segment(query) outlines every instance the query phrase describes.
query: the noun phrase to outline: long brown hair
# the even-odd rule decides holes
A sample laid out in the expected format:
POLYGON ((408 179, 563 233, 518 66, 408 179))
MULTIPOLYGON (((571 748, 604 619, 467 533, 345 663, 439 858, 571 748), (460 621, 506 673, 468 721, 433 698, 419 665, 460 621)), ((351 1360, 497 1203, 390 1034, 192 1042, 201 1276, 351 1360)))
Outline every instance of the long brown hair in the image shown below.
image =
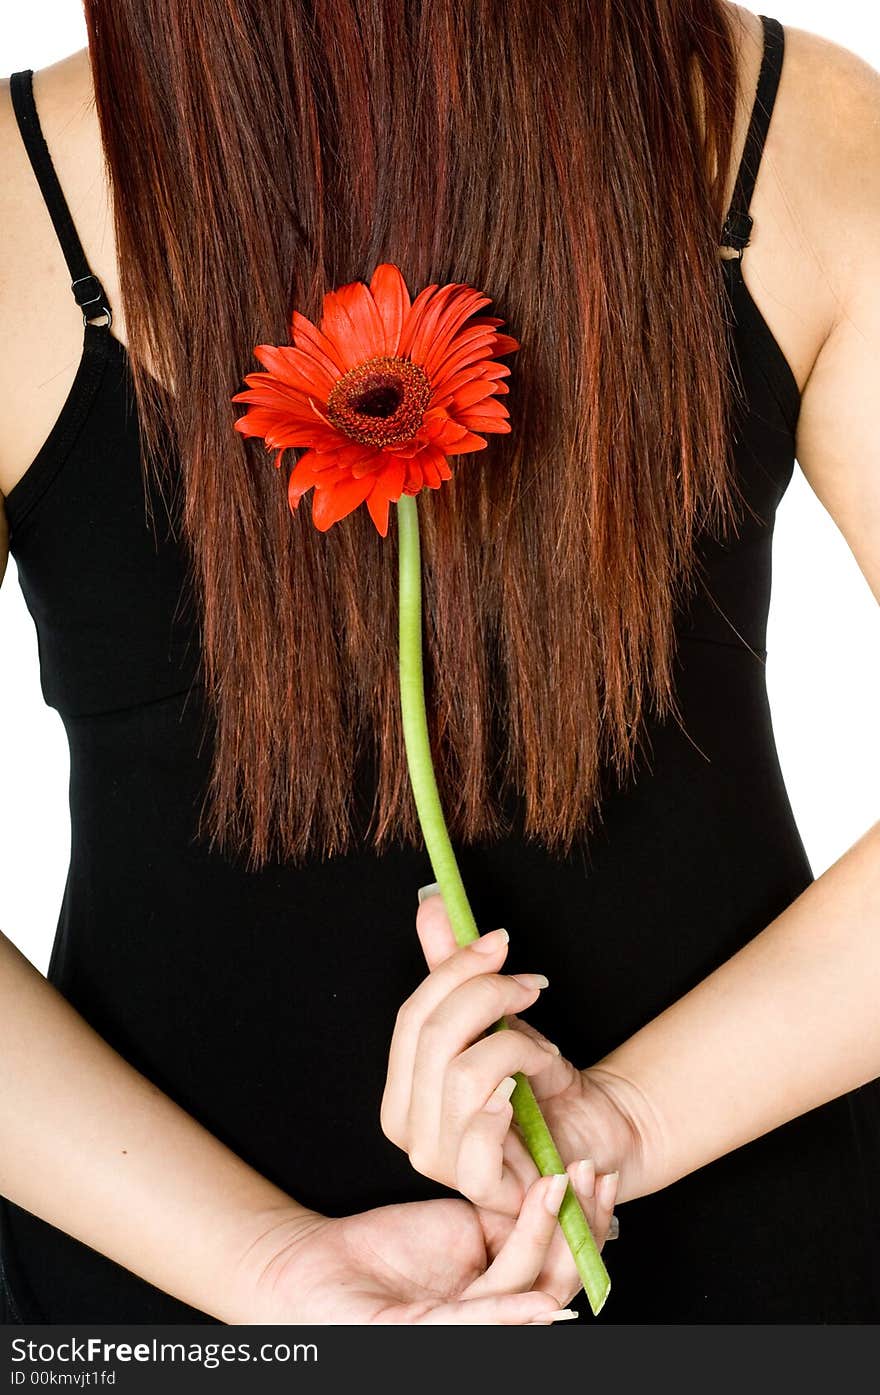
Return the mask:
POLYGON ((383 541, 363 508, 321 535, 310 521, 310 501, 290 515, 285 470, 275 471, 271 452, 231 430, 255 343, 286 343, 292 307, 317 321, 324 291, 398 262, 413 295, 428 282, 467 281, 494 298, 490 309, 524 345, 510 365, 511 434, 454 461, 454 478, 420 498, 425 596, 426 677, 440 788, 453 837, 466 842, 499 834, 505 790, 522 796, 526 833, 563 853, 600 807, 604 770, 630 771, 646 712, 674 713, 675 605, 694 580, 694 539, 701 527, 726 528, 731 515, 730 379, 718 249, 737 95, 735 44, 721 0, 244 0, 84 0, 96 103, 111 186, 120 277, 146 466, 161 481, 172 448, 182 464, 182 520, 199 607, 204 683, 212 714, 213 768, 199 829, 230 854, 245 849, 253 869, 275 856, 335 855, 351 845, 351 796, 358 758, 372 751, 378 785, 370 832, 376 848, 420 836, 407 778, 397 693, 395 521, 383 541))

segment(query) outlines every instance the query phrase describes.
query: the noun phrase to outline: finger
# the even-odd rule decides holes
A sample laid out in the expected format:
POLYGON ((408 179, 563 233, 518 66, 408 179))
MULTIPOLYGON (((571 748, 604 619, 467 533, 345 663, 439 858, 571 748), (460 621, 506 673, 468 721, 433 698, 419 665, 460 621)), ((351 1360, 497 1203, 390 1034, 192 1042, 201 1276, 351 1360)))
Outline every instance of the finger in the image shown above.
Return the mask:
POLYGON ((579 1312, 570 1308, 566 1308, 554 1312, 544 1317, 532 1320, 529 1325, 549 1325, 555 1322, 573 1320, 579 1318, 579 1312))
MULTIPOLYGON (((582 1283, 573 1255, 562 1229, 558 1227, 548 1248, 546 1263, 535 1281, 543 1291, 552 1292, 562 1305, 570 1303, 582 1288, 582 1283)), ((577 1197, 598 1248, 602 1247, 605 1234, 597 1234, 596 1224, 595 1169, 592 1160, 586 1160, 582 1163, 576 1161, 568 1165, 566 1170, 571 1187, 577 1197)), ((600 1217, 600 1224, 604 1224, 604 1217, 600 1217)))
POLYGON ((540 1173, 522 1137, 515 1127, 510 1127, 504 1141, 504 1166, 518 1179, 523 1195, 540 1173))
POLYGON ((432 1176, 453 1177, 464 1130, 503 1079, 521 1072, 527 1075, 543 1070, 550 1057, 549 1051, 523 1034, 506 1030, 491 1032, 475 1041, 518 999, 538 997, 540 976, 522 975, 522 979, 492 974, 473 979, 453 991, 424 1024, 415 1053, 407 1127, 407 1143, 411 1158, 414 1150, 433 1167, 432 1176))
POLYGON ((554 1313, 558 1314, 558 1308, 551 1296, 538 1291, 526 1293, 481 1297, 438 1305, 416 1320, 423 1325, 529 1325, 536 1322, 549 1323, 554 1313))
POLYGON ((567 1170, 580 1199, 588 1203, 587 1214, 591 1219, 593 1214, 595 1193, 595 1186, 597 1175, 594 1161, 590 1159, 573 1160, 568 1166, 567 1170))
MULTIPOLYGON (((449 1184, 475 1205, 511 1216, 519 1215, 524 1195, 538 1175, 538 1169, 518 1132, 510 1126, 513 1119, 513 1071, 521 1068, 514 1062, 511 1073, 500 1081, 459 1130, 444 1113, 441 1125, 441 1148, 445 1149, 446 1140, 452 1148, 452 1133, 460 1134, 456 1157, 449 1175, 449 1184)), ((462 1054, 460 1060, 476 1051, 489 1062, 495 1061, 490 1079, 499 1068, 499 1060, 485 1050, 491 1041, 490 1052, 497 1050, 491 1038, 486 1038, 462 1054)), ((480 1089, 480 1095, 485 1096, 485 1084, 480 1089)))
MULTIPOLYGON (((502 1146, 502 1173, 510 1173, 519 1185, 520 1204, 509 1211, 504 1207, 499 1207, 497 1198, 493 1196, 491 1201, 480 1207, 485 1211, 495 1211, 509 1217, 519 1215, 522 1199, 536 1179, 540 1175, 531 1155, 515 1127, 508 1127, 502 1146)), ((456 1182, 456 1191, 462 1190, 460 1184, 456 1182)), ((502 1089, 503 1081, 498 1088, 502 1089)))
MULTIPOLYGON (((434 1150, 442 1099, 443 1077, 452 1060, 513 1007, 524 1007, 534 1002, 546 981, 542 975, 502 975, 488 970, 485 956, 470 949, 460 952, 426 979, 400 1011, 389 1051, 389 1067, 381 1113, 383 1130, 400 1146, 411 1152, 415 1137, 420 1149, 434 1150), (421 1126, 422 1110, 430 1114, 431 1131, 421 1126), (461 977, 462 981, 453 982, 450 967, 461 977), (440 998, 436 995, 445 980, 445 990, 440 998)), ((483 1102, 510 1068, 506 1065, 485 1083, 483 1102)), ((529 1069, 536 1069, 547 1055, 530 1042, 529 1069)), ((520 1044, 526 1041, 524 1034, 517 1034, 520 1044)))
POLYGON ((619 1175, 616 1171, 599 1176, 595 1185, 595 1202, 594 1219, 591 1226, 597 1246, 601 1250, 607 1241, 618 1191, 619 1175))
MULTIPOLYGON (((526 1189, 516 1172, 506 1163, 504 1146, 513 1114, 510 1096, 516 1082, 508 1075, 492 1093, 483 1108, 476 1114, 463 1134, 455 1168, 454 1185, 461 1194, 477 1205, 512 1216, 519 1215, 526 1189)), ((537 1174, 533 1164, 532 1181, 537 1174)))
MULTIPOLYGON (((424 1022, 454 988, 476 976, 497 972, 507 955, 507 932, 502 929, 490 932, 471 944, 458 950, 429 974, 401 1006, 396 1019, 389 1052, 389 1064, 380 1112, 381 1125, 387 1137, 401 1146, 405 1146, 405 1131, 412 1085, 412 1073, 418 1041, 424 1022)), ((425 907, 438 898, 431 896, 424 902, 425 907)))
POLYGON ((515 1014, 507 1014, 506 1019, 509 1029, 521 1032, 535 1042, 549 1049, 554 1055, 548 1056, 548 1061, 543 1070, 529 1077, 536 1098, 540 1099, 554 1096, 575 1083, 579 1075, 577 1068, 563 1055, 559 1051, 559 1047, 531 1024, 515 1014))
MULTIPOLYGON (((497 1204, 497 1199, 493 1197, 491 1204, 476 1207, 483 1231, 486 1251, 490 1258, 494 1258, 508 1237, 522 1206, 522 1201, 513 1211, 508 1211, 497 1204)), ((510 1127, 504 1141, 504 1171, 510 1173, 517 1179, 520 1196, 523 1198, 540 1174, 523 1141, 515 1129, 510 1127)))
MULTIPOLYGON (((590 1159, 571 1162, 566 1171, 580 1202, 598 1250, 602 1251, 609 1237, 619 1179, 617 1173, 596 1175, 595 1164, 590 1159)), ((544 1291, 552 1292, 562 1304, 571 1302, 582 1286, 575 1264, 563 1232, 558 1229, 548 1250, 547 1263, 536 1279, 536 1284, 544 1291)))
POLYGON ((568 1184, 567 1173, 538 1178, 526 1195, 519 1215, 506 1240, 490 1265, 460 1296, 470 1298, 533 1289, 538 1274, 544 1270, 548 1250, 557 1225, 558 1210, 568 1184))
POLYGON ((456 941, 443 898, 439 891, 428 896, 420 902, 416 917, 416 929, 429 970, 433 970, 451 956, 459 947, 456 941))

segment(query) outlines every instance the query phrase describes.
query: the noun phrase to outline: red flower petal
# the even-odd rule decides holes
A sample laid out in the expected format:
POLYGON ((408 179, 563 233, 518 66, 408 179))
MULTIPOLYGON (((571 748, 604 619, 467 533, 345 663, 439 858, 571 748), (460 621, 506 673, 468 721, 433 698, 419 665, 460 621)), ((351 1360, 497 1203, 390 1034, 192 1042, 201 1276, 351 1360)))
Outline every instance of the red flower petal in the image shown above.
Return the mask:
MULTIPOLYGON (((511 429, 510 423, 506 416, 502 419, 492 415, 478 415, 476 409, 462 418, 465 425, 477 431, 503 433, 509 433, 511 429)), ((479 410, 482 411, 482 403, 479 410)))
POLYGON ((440 487, 442 480, 436 461, 432 458, 428 458, 422 465, 425 483, 428 487, 436 489, 440 487))
POLYGON ((409 293, 400 269, 394 263, 381 263, 375 270, 371 279, 370 288, 385 329, 384 348, 380 351, 395 357, 399 352, 400 334, 411 304, 409 293))
MULTIPOLYGON (((471 435, 466 426, 454 419, 445 415, 431 423, 431 433, 429 438, 432 443, 446 454, 461 453, 461 442, 467 440, 471 435), (453 450, 455 446, 459 447, 458 451, 453 450)), ((467 450, 479 448, 484 444, 481 437, 475 437, 470 445, 465 446, 467 450)))
POLYGON ((358 314, 354 319, 347 306, 347 286, 335 291, 330 291, 324 297, 320 329, 336 347, 347 371, 375 353, 375 345, 358 314))
POLYGON ((398 350, 399 355, 409 355, 412 340, 419 327, 423 313, 432 296, 439 288, 438 283, 432 283, 421 291, 415 299, 407 315, 401 332, 398 350))
POLYGON ((316 527, 321 531, 325 531, 334 523, 339 521, 357 508, 368 496, 375 484, 371 476, 359 480, 350 479, 342 482, 331 489, 316 488, 313 498, 312 517, 316 527))
POLYGON ((398 499, 402 491, 405 477, 405 466, 403 461, 397 461, 381 472, 375 479, 373 487, 367 498, 367 507, 376 526, 382 536, 387 536, 389 503, 398 499))
POLYGON ((369 474, 375 475, 388 468, 388 461, 395 459, 389 451, 373 449, 369 455, 364 455, 363 459, 356 462, 349 467, 353 476, 359 478, 369 474))
MULTIPOLYGON (((492 355, 497 355, 515 351, 521 348, 520 342, 508 334, 498 333, 496 329, 495 338, 491 351, 492 355)), ((496 327, 504 322, 496 317, 478 316, 471 323, 489 327, 496 327)))
POLYGON ((414 334, 410 354, 413 359, 428 367, 428 363, 440 360, 445 346, 456 332, 463 321, 477 306, 489 303, 488 299, 457 285, 440 289, 426 307, 414 334))
POLYGON ((261 344, 255 347, 254 354, 276 378, 306 396, 316 396, 326 401, 336 380, 317 360, 300 349, 289 346, 274 346, 261 344))
POLYGON ((282 351, 289 378, 294 386, 311 395, 316 395, 326 401, 340 375, 333 364, 328 367, 324 355, 312 352, 311 347, 303 348, 292 346, 282 346, 282 351))
POLYGON ((506 334, 502 334, 496 333, 492 353, 497 355, 521 349, 521 344, 513 337, 506 334))
POLYGON ((412 300, 400 269, 387 261, 376 267, 369 285, 354 280, 325 294, 319 326, 294 310, 291 318, 291 345, 257 345, 254 354, 267 371, 244 375, 247 388, 231 398, 249 408, 232 426, 244 437, 261 437, 274 454, 276 468, 288 448, 300 452, 287 481, 291 509, 313 488, 312 518, 322 532, 364 503, 381 536, 387 534, 390 502, 452 478, 449 458, 487 448, 484 432, 510 432, 509 416, 500 396, 509 394, 510 367, 497 361, 497 356, 520 348, 518 341, 500 331, 501 318, 475 313, 491 304, 491 298, 465 283, 430 284, 412 300), (381 374, 398 372, 407 390, 419 393, 399 408, 403 431, 393 422, 380 431, 378 419, 386 405, 380 398, 357 399, 358 383, 371 383, 374 369, 380 375, 375 382, 395 386, 381 374), (399 365, 369 365, 376 358, 410 360, 399 365), (338 380, 354 369, 349 385, 338 380), (354 393, 350 410, 345 392, 354 393))
POLYGON ((488 444, 484 437, 466 429, 464 434, 451 444, 444 446, 445 454, 450 455, 464 454, 486 448, 488 444))
POLYGON ((470 406, 494 394, 495 388, 493 382, 487 382, 482 378, 477 378, 468 383, 462 385, 455 391, 453 415, 459 416, 459 409, 470 406))
POLYGON ((433 382, 445 356, 454 338, 473 311, 488 302, 488 298, 479 296, 477 292, 464 288, 439 320, 425 359, 425 366, 433 382))
POLYGON ((424 487, 424 475, 422 467, 422 461, 426 452, 422 452, 419 456, 406 461, 406 470, 404 492, 408 494, 417 494, 424 487))
POLYGON ((270 383, 264 386, 256 387, 235 395, 232 400, 236 402, 246 402, 280 416, 300 421, 305 425, 315 422, 314 412, 307 399, 297 396, 290 390, 279 390, 275 384, 270 383))
POLYGON ((382 537, 387 536, 389 519, 389 499, 374 488, 366 500, 367 508, 376 527, 382 537))
POLYGON ((362 282, 354 282, 341 288, 339 294, 349 315, 356 327, 362 343, 368 346, 367 357, 384 352, 385 326, 370 289, 362 282))
POLYGON ((451 405, 457 398, 458 391, 468 384, 478 381, 491 383, 491 391, 497 394, 509 392, 509 388, 498 380, 484 364, 476 370, 470 366, 460 370, 448 379, 446 388, 441 392, 435 394, 432 400, 432 407, 445 412, 452 410, 451 405))
POLYGON ((328 371, 340 375, 346 370, 335 346, 312 322, 295 310, 292 315, 291 328, 292 335, 297 347, 308 351, 316 358, 323 362, 328 371))
POLYGON ((449 350, 437 369, 434 383, 438 391, 444 387, 446 376, 458 371, 467 364, 478 364, 489 357, 489 350, 495 331, 478 327, 464 330, 453 340, 449 350))
MULTIPOLYGON (((252 393, 258 392, 271 393, 279 403, 298 404, 302 407, 307 406, 309 396, 313 395, 312 388, 305 392, 289 383, 278 378, 274 373, 266 371, 254 371, 246 374, 244 380, 248 385, 248 391, 252 393)), ((244 390, 233 397, 233 400, 257 400, 245 396, 244 390)))
POLYGON ((314 452, 306 452, 297 462, 288 480, 288 500, 291 507, 295 507, 302 495, 316 484, 321 473, 320 463, 321 457, 314 452))

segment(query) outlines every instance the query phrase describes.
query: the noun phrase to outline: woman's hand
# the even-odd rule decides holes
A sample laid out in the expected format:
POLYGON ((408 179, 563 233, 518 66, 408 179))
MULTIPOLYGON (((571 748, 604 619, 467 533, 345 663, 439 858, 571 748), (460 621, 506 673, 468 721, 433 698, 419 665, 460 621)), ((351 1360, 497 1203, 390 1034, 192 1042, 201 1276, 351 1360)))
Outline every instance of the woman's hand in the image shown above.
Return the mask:
POLYGON ((541 1325, 575 1315, 565 1307, 582 1285, 556 1219, 564 1188, 556 1178, 544 1177, 529 1187, 516 1222, 496 1212, 482 1211, 463 1200, 447 1199, 387 1206, 337 1220, 315 1215, 304 1220, 301 1212, 271 1228, 250 1253, 241 1283, 240 1323, 351 1324, 442 1324, 541 1325))
POLYGON ((642 1193, 643 1145, 633 1112, 624 1101, 625 1083, 598 1070, 581 1071, 559 1054, 558 1049, 516 1015, 534 1003, 547 980, 536 974, 502 975, 499 971, 507 954, 507 932, 496 930, 463 948, 457 947, 440 894, 428 895, 418 909, 417 930, 431 972, 400 1009, 392 1039, 380 1120, 386 1136, 408 1153, 415 1170, 461 1192, 475 1203, 515 1216, 538 1171, 516 1129, 511 1129, 513 1074, 520 1070, 527 1076, 565 1163, 580 1162, 578 1192, 598 1245, 605 1239, 598 1212, 607 1211, 618 1201, 642 1193), (484 1034, 504 1014, 512 1030, 484 1034))

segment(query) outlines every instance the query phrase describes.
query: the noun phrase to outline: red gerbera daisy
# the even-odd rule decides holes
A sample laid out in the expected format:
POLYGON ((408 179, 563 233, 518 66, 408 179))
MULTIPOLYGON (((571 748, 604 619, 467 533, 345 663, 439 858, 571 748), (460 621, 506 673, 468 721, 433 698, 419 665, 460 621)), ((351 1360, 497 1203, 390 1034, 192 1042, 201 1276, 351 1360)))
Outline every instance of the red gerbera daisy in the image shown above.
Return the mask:
POLYGON ((387 535, 389 504, 404 494, 417 495, 423 487, 438 488, 452 473, 446 457, 485 448, 483 432, 510 432, 508 412, 496 395, 508 393, 509 368, 494 359, 521 347, 516 339, 497 331, 503 320, 473 313, 492 301, 465 283, 429 284, 412 302, 398 266, 387 262, 377 266, 369 285, 358 280, 325 294, 319 326, 295 311, 291 319, 292 346, 257 345, 253 352, 268 371, 244 375, 250 387, 231 398, 252 405, 233 425, 244 436, 261 436, 269 447, 278 448, 274 464, 278 467, 285 449, 308 447, 292 469, 288 485, 289 507, 295 509, 304 493, 314 486, 312 516, 317 529, 324 531, 365 502, 381 536, 387 535))

